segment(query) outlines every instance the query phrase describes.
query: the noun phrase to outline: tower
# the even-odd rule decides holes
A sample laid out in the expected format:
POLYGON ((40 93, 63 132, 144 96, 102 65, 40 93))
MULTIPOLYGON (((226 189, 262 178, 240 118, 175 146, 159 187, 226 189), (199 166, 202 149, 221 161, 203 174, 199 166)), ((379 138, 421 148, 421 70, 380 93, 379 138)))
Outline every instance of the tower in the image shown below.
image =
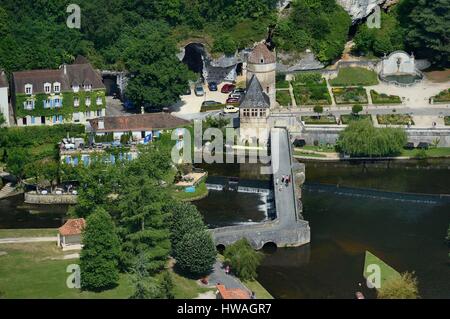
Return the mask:
POLYGON ((263 89, 264 93, 269 97, 270 103, 270 107, 275 106, 276 102, 276 57, 275 53, 271 52, 268 48, 265 43, 259 43, 252 51, 248 58, 247 65, 247 86, 248 86, 253 76, 256 76, 263 89))

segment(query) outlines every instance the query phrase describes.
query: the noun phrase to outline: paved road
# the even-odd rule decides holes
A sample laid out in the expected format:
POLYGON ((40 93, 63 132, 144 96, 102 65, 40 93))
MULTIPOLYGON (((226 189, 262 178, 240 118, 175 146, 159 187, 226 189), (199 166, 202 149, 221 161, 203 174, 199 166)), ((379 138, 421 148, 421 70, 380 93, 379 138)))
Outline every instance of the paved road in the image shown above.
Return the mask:
POLYGON ((58 237, 26 237, 22 238, 6 238, 0 239, 0 244, 10 244, 27 243, 31 243, 50 242, 55 242, 56 244, 57 238, 58 237))
POLYGON ((283 176, 292 176, 291 155, 289 145, 289 139, 287 131, 284 129, 272 129, 272 136, 271 148, 272 156, 272 165, 274 172, 274 182, 279 184, 274 186, 275 188, 275 195, 278 218, 280 222, 280 226, 283 226, 295 224, 297 220, 296 214, 295 197, 293 183, 291 183, 287 186, 281 182, 283 176), (276 165, 276 160, 280 164, 276 165))

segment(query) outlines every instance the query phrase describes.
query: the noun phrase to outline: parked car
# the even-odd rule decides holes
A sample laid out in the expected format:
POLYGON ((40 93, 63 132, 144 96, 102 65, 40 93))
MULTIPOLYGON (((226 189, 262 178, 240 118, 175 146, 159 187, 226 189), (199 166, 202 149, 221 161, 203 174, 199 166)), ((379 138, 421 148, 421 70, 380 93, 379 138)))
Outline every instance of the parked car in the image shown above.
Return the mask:
POLYGON ((240 99, 242 98, 242 95, 238 93, 231 93, 229 96, 229 98, 233 98, 240 99))
POLYGON ((232 92, 234 91, 232 90, 234 90, 236 86, 233 84, 226 84, 222 87, 221 92, 222 93, 228 94, 232 92))
POLYGON ((409 150, 413 150, 415 147, 414 143, 410 142, 408 143, 404 146, 404 149, 409 150))
POLYGON ((234 104, 239 103, 239 99, 237 98, 228 98, 226 101, 227 104, 234 104))
POLYGON ((217 106, 222 104, 222 103, 215 101, 209 100, 211 101, 205 101, 202 103, 202 107, 212 107, 217 106))
POLYGON ((239 112, 239 108, 232 105, 228 105, 224 108, 223 113, 228 114, 234 114, 239 112))
POLYGON ((241 94, 245 94, 246 92, 247 91, 243 88, 235 88, 232 93, 241 94))
POLYGON ((210 91, 216 91, 218 90, 217 83, 215 82, 209 82, 208 85, 210 91))
POLYGON ((300 147, 300 148, 305 146, 306 145, 306 141, 303 139, 296 139, 293 144, 296 147, 300 147))
POLYGON ((417 149, 428 150, 430 146, 430 144, 426 142, 422 142, 418 144, 417 149))
POLYGON ((195 88, 195 95, 198 96, 204 96, 205 93, 202 85, 197 85, 195 88))

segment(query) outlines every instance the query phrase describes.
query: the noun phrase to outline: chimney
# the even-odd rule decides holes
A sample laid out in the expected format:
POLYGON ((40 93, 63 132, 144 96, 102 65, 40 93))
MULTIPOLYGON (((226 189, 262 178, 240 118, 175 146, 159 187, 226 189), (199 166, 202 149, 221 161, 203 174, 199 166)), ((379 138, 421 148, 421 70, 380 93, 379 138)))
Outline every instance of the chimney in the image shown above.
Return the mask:
POLYGON ((67 71, 66 64, 63 65, 64 75, 67 75, 67 71))

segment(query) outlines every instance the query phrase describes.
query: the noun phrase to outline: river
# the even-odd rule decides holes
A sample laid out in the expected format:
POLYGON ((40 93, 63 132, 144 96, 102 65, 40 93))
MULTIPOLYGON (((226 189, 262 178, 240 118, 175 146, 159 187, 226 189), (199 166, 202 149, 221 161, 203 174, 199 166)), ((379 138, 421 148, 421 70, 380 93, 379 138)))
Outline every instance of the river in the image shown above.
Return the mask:
MULTIPOLYGON (((354 294, 362 280, 365 250, 369 250, 399 271, 415 271, 419 281, 420 294, 424 298, 450 298, 450 266, 447 247, 444 238, 450 222, 450 202, 424 195, 412 196, 374 192, 364 189, 374 189, 403 193, 438 194, 450 194, 450 160, 429 162, 387 162, 367 164, 330 163, 306 162, 307 182, 303 196, 305 217, 310 223, 312 233, 311 244, 299 248, 279 249, 267 253, 259 271, 259 280, 275 298, 354 298, 354 294)), ((266 218, 265 198, 257 194, 241 194, 230 192, 211 192, 209 197, 196 203, 209 227, 215 227, 261 221, 266 218)), ((62 223, 67 206, 40 207, 24 205, 22 197, 17 197, 0 201, 0 228, 58 227, 62 223)), ((267 181, 267 176, 259 176, 259 166, 239 165, 204 166, 212 176, 233 176, 248 179, 262 178, 267 181)), ((367 296, 373 297, 373 292, 364 290, 367 296)))

